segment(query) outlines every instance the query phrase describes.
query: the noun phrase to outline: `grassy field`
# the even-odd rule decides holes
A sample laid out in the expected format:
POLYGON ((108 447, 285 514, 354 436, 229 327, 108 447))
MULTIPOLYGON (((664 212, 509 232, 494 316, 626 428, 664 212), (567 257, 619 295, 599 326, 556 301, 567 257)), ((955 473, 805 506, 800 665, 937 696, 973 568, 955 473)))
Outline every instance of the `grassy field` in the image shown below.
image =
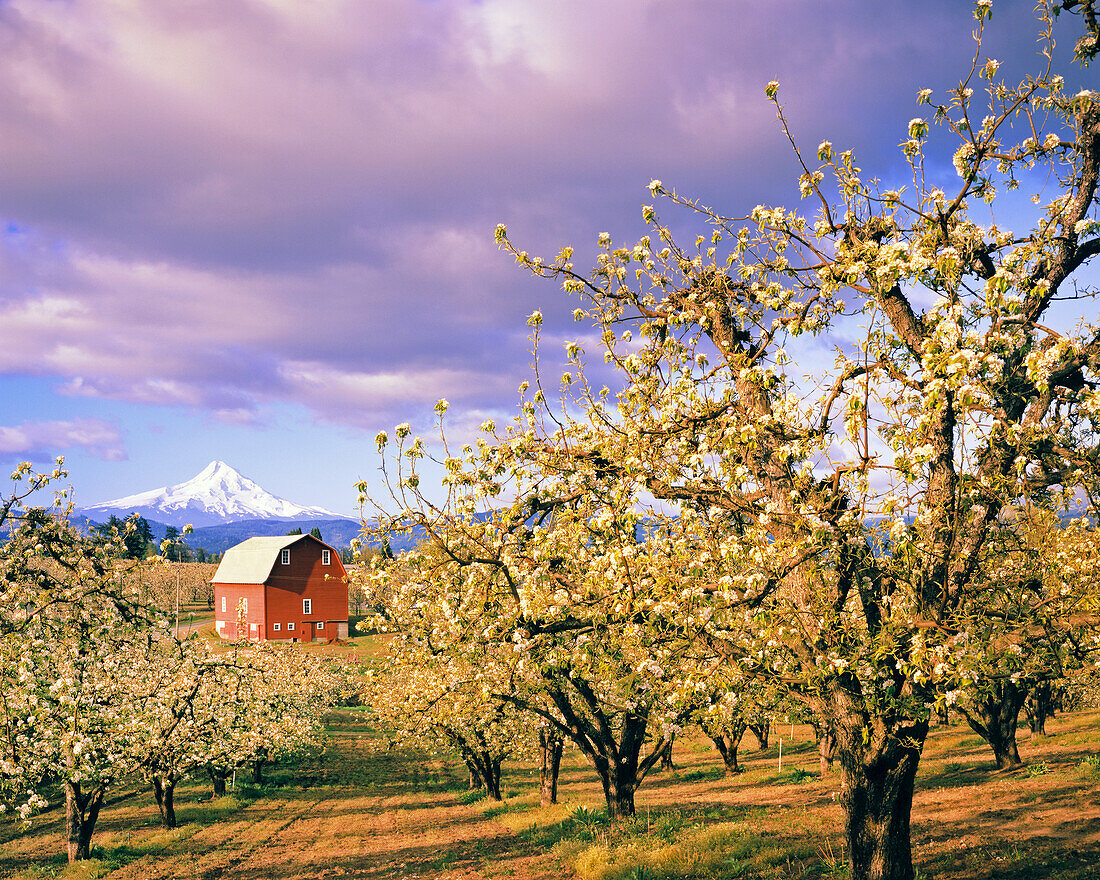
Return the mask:
MULTIPOLYGON (((458 763, 390 748, 367 727, 364 711, 344 709, 331 714, 323 748, 292 765, 275 768, 262 788, 239 784, 231 795, 211 801, 208 785, 183 784, 176 799, 181 828, 163 831, 149 793, 119 791, 99 821, 94 860, 71 868, 64 865, 60 809, 38 818, 28 830, 0 826, 0 878, 68 878, 245 880, 338 877, 542 880, 577 876, 584 880, 663 880, 667 878, 809 878, 846 876, 836 774, 818 778, 816 750, 808 727, 773 731, 771 749, 761 753, 747 734, 743 753, 745 772, 731 780, 722 777, 720 760, 706 739, 689 737, 676 743, 676 770, 649 776, 638 795, 636 820, 614 828, 607 823, 597 782, 576 753, 566 749, 558 806, 538 808, 536 769, 519 761, 505 766, 504 803, 476 800, 465 788, 465 772, 458 763), (779 736, 783 737, 783 769, 778 768, 779 736)), ((995 772, 989 748, 961 724, 932 732, 921 766, 913 818, 915 859, 922 878, 1063 878, 1100 878, 1100 711, 1054 717, 1044 739, 1021 733, 1020 748, 1028 766, 1012 772, 995 772)), ((374 649, 366 641, 355 649, 367 656, 374 649)))

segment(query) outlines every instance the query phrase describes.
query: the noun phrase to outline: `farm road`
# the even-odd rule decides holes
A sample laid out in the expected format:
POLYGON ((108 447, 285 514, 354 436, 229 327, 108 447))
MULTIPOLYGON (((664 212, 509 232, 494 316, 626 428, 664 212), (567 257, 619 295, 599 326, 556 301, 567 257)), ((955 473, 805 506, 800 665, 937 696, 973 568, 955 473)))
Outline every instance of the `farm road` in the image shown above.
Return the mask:
MULTIPOLYGON (((483 817, 478 809, 461 804, 453 793, 415 797, 308 790, 260 799, 211 824, 187 822, 188 806, 180 804, 181 828, 150 833, 163 842, 162 848, 142 830, 141 856, 98 876, 112 880, 178 880, 183 877, 204 880, 297 880, 301 878, 435 878, 453 880, 481 878, 502 873, 535 880, 558 880, 567 873, 543 855, 517 855, 514 840, 504 827, 483 817)), ((39 832, 5 843, 2 862, 51 864, 60 862, 61 822, 40 825, 39 832)), ((107 852, 119 852, 130 838, 125 829, 150 822, 149 804, 137 805, 131 799, 106 814, 97 839, 107 852)))
POLYGON ((294 797, 259 800, 225 821, 196 829, 181 849, 183 858, 143 857, 105 876, 115 880, 171 880, 185 876, 209 880, 243 880, 342 877, 385 878, 439 877, 455 878, 480 876, 484 859, 498 838, 510 836, 502 827, 457 802, 452 794, 417 799, 378 795, 312 797, 307 790, 294 797))

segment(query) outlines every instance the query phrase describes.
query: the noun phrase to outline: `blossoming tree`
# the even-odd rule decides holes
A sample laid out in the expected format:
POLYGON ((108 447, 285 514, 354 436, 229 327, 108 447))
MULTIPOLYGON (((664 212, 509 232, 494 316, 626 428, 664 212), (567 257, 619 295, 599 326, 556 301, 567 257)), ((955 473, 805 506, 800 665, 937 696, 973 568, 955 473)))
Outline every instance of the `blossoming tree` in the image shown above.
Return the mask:
POLYGON ((1021 509, 992 531, 982 575, 993 588, 989 600, 968 631, 968 641, 958 649, 970 655, 970 662, 953 664, 963 675, 956 690, 948 690, 944 696, 963 714, 971 728, 990 744, 998 769, 1022 764, 1016 742, 1017 718, 1030 693, 1065 678, 1069 671, 1097 662, 1100 583, 1095 568, 1100 533, 1080 519, 1062 529, 1049 511, 1021 509))
POLYGON ((495 695, 500 688, 499 670, 488 657, 476 667, 464 662, 454 652, 435 654, 425 643, 415 644, 406 633, 393 640, 384 668, 373 671, 365 698, 391 736, 420 746, 433 753, 457 751, 469 771, 471 789, 483 788, 490 799, 501 801, 501 770, 504 760, 515 754, 532 751, 534 735, 532 721, 507 701, 495 695))
MULTIPOLYGON (((152 781, 165 824, 174 824, 172 794, 176 781, 189 771, 232 758, 236 763, 298 747, 317 727, 319 716, 339 689, 340 675, 312 658, 262 649, 250 650, 245 661, 231 655, 211 656, 200 641, 174 639, 164 615, 141 601, 143 564, 120 560, 113 543, 84 536, 68 521, 63 497, 53 509, 22 508, 8 541, 0 547, 0 804, 25 817, 47 805, 46 794, 59 786, 65 795, 68 860, 88 859, 94 829, 108 789, 121 782, 152 781)), ((24 466, 16 474, 39 490, 60 473, 38 477, 24 466)), ((17 490, 0 509, 0 518, 19 508, 25 494, 17 490)))
MULTIPOLYGON (((379 595, 387 597, 389 625, 406 639, 427 647, 439 661, 477 670, 494 669, 482 682, 486 694, 538 717, 577 745, 599 775, 611 817, 634 815, 634 792, 660 757, 667 738, 694 707, 679 698, 685 689, 670 630, 678 630, 667 615, 679 605, 668 601, 664 574, 667 538, 655 523, 642 523, 635 505, 637 487, 590 472, 566 478, 513 456, 511 443, 487 444, 447 460, 449 499, 439 507, 420 494, 416 464, 426 453, 426 446, 403 426, 398 428, 392 491, 402 509, 401 520, 425 530, 427 545, 375 570, 379 595), (478 514, 477 506, 497 502, 506 485, 516 501, 487 515, 478 514)), ((380 434, 379 443, 384 449, 389 438, 380 434)), ((533 405, 525 418, 537 418, 533 405)))
POLYGON ((208 773, 224 794, 224 781, 234 770, 295 754, 316 741, 324 713, 349 687, 343 668, 287 646, 253 646, 214 653, 199 636, 179 642, 172 638, 147 661, 146 675, 159 679, 160 685, 142 705, 139 714, 147 733, 136 756, 136 774, 151 784, 164 826, 175 827, 174 790, 180 779, 202 772, 208 773))
MULTIPOLYGON (((129 579, 132 564, 116 561, 117 547, 82 536, 66 519, 68 507, 64 493, 57 495, 51 508, 25 507, 28 498, 64 476, 60 462, 52 474, 37 474, 24 462, 12 476, 14 488, 0 506, 0 523, 12 526, 7 541, 0 548, 0 721, 3 731, 0 765, 0 807, 17 809, 24 818, 45 805, 44 787, 60 781, 65 791, 71 859, 87 855, 87 843, 81 832, 87 817, 97 815, 103 796, 92 768, 100 761, 85 734, 135 696, 120 691, 140 683, 128 666, 132 635, 152 625, 156 614, 137 599, 129 579)), ((120 739, 128 737, 129 722, 119 714, 120 739)), ((104 763, 113 763, 117 748, 100 755, 104 763)))
POLYGON ((160 649, 151 636, 153 619, 144 616, 142 607, 122 599, 127 572, 118 569, 109 549, 81 537, 65 520, 30 509, 4 552, 9 593, 24 588, 23 624, 0 636, 0 706, 5 728, 3 775, 9 799, 24 816, 44 805, 43 786, 59 783, 65 794, 69 861, 88 857, 92 832, 108 786, 134 771, 147 731, 145 711, 161 697, 161 681, 151 657, 160 649))
MULTIPOLYGON (((693 214, 707 229, 692 246, 680 246, 653 206, 642 209, 653 234, 619 248, 604 234, 594 272, 577 271, 570 247, 548 262, 513 247, 503 226, 497 238, 531 273, 555 279, 584 299, 576 317, 595 322, 623 388, 617 395, 587 383, 580 347, 569 348, 575 363, 562 381, 575 391, 572 407, 494 439, 511 454, 571 482, 596 475, 638 485, 675 511, 698 552, 677 557, 694 580, 679 591, 685 614, 704 621, 697 636, 719 646, 749 674, 780 682, 813 710, 835 739, 853 878, 913 878, 909 826, 913 783, 933 708, 976 656, 963 648, 998 589, 980 579, 985 549, 1002 513, 1023 498, 1056 506, 1096 492, 1098 449, 1100 330, 1064 319, 1068 301, 1089 306, 1092 292, 1080 272, 1100 251, 1096 213, 1100 144, 1100 93, 1069 90, 1052 68, 1056 18, 1069 18, 1083 30, 1074 53, 1085 64, 1097 53, 1098 26, 1093 2, 1041 3, 1039 69, 1016 84, 1005 82, 981 46, 993 3, 977 3, 977 52, 965 78, 940 98, 923 88, 902 148, 912 173, 905 186, 865 177, 852 154, 823 141, 812 158, 795 147, 809 213, 759 206, 741 218, 721 213, 653 182, 652 193, 693 214), (1024 231, 983 219, 1015 190, 1032 191, 1039 207, 1024 231), (946 180, 926 157, 954 139, 954 177, 946 180), (835 360, 813 357, 823 339, 836 345, 835 360)), ((787 131, 777 82, 765 89, 787 131)))

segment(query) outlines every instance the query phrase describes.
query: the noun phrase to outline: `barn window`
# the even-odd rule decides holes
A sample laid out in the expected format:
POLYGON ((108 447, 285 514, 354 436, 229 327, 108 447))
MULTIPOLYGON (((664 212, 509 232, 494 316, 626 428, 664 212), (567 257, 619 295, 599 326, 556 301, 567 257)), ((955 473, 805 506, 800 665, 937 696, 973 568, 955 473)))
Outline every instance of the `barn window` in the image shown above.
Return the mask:
POLYGON ((322 551, 322 564, 325 566, 329 566, 331 563, 331 551, 326 549, 322 551))
POLYGON ((223 613, 227 611, 227 598, 223 595, 221 598, 221 610, 223 613))
POLYGON ((247 614, 248 610, 248 601, 247 597, 241 598, 241 609, 244 614, 247 614))
POLYGON ((325 622, 320 620, 317 624, 317 629, 324 629, 325 627, 325 622))
POLYGON ((275 631, 281 631, 281 623, 277 622, 273 624, 274 630, 275 631))
POLYGON ((290 549, 286 548, 281 551, 281 564, 288 565, 290 564, 290 549))
POLYGON ((308 615, 312 614, 311 607, 311 599, 305 598, 307 599, 303 599, 303 614, 308 615))
POLYGON ((290 621, 287 625, 287 629, 290 630, 294 630, 295 628, 295 623, 290 621))

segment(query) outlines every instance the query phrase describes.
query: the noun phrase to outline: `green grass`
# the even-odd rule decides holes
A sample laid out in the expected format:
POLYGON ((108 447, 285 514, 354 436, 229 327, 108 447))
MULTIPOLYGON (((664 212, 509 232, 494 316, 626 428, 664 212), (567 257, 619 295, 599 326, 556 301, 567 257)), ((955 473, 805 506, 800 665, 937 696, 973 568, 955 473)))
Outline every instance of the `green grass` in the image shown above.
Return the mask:
POLYGON ((713 824, 693 823, 672 833, 668 828, 633 834, 620 833, 583 848, 572 858, 579 880, 722 880, 745 877, 764 879, 820 877, 834 870, 834 864, 826 862, 821 854, 805 841, 758 832, 737 821, 713 824))
POLYGON ((1078 771, 1081 777, 1087 781, 1094 782, 1100 782, 1100 755, 1090 755, 1083 760, 1078 767, 1078 771))
POLYGON ((684 772, 677 772, 675 778, 677 782, 714 781, 722 780, 724 772, 722 767, 713 767, 711 768, 699 768, 684 772))

